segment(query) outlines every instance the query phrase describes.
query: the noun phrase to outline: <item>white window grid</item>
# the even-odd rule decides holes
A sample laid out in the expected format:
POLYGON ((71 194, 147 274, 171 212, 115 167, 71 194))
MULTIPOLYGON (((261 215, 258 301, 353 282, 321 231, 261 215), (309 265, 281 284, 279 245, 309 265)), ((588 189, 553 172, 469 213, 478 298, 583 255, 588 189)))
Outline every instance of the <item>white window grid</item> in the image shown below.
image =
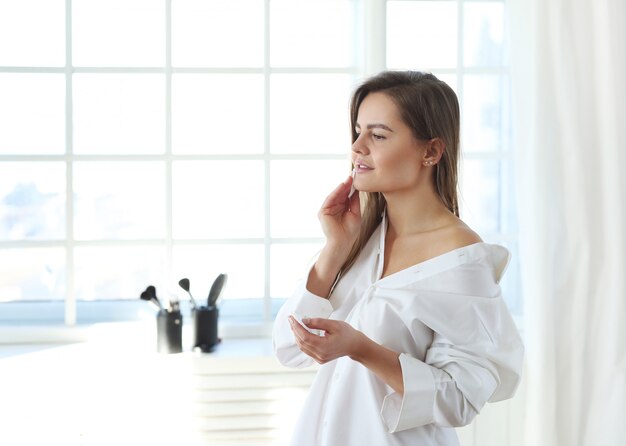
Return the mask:
MULTIPOLYGON (((57 73, 65 75, 66 91, 66 153, 58 155, 0 155, 0 162, 26 161, 64 161, 66 168, 66 239, 59 241, 0 241, 0 248, 31 247, 64 247, 66 254, 66 297, 64 301, 64 320, 66 325, 75 325, 77 316, 77 304, 74 292, 74 248, 80 246, 95 246, 104 244, 117 246, 165 244, 167 255, 166 271, 171 274, 172 251, 174 244, 210 243, 215 242, 233 244, 252 243, 263 244, 265 255, 265 282, 263 304, 263 319, 265 323, 271 322, 273 315, 273 301, 270 291, 270 249, 273 244, 320 243, 323 239, 313 238, 278 238, 270 236, 270 201, 269 180, 271 160, 346 160, 348 155, 318 154, 275 154, 270 151, 269 111, 270 107, 270 78, 272 74, 284 73, 291 74, 348 74, 358 79, 380 71, 386 68, 386 0, 367 0, 356 2, 355 9, 357 20, 356 32, 360 34, 355 49, 359 55, 356 65, 348 68, 278 68, 270 66, 270 31, 269 26, 270 0, 264 0, 264 41, 265 51, 263 68, 191 68, 173 67, 171 61, 171 0, 166 0, 165 67, 74 67, 72 60, 72 25, 71 0, 65 0, 66 63, 64 67, 0 67, 0 73, 57 73), (165 131, 165 153, 150 155, 86 155, 73 153, 72 134, 72 75, 81 73, 151 73, 164 74, 166 110, 165 131), (265 113, 263 153, 240 155, 176 155, 172 154, 171 127, 171 95, 172 75, 177 73, 244 74, 262 74, 264 78, 264 109, 265 113), (164 240, 114 240, 82 241, 73 239, 73 162, 86 161, 166 161, 166 194, 165 198, 166 214, 166 235, 164 240), (263 160, 265 170, 265 181, 264 185, 265 207, 264 237, 260 239, 230 239, 174 240, 172 232, 172 162, 180 160, 263 160)), ((505 3, 505 0, 456 0, 458 19, 457 66, 453 68, 428 67, 437 74, 456 75, 458 97, 463 109, 463 77, 468 74, 509 76, 508 66, 481 68, 464 67, 463 49, 464 3, 487 2, 505 3)), ((464 152, 463 157, 468 160, 486 160, 513 163, 514 155, 509 149, 491 152, 464 152)), ((512 245, 517 242, 517 232, 483 234, 484 238, 512 245)), ((418 2, 426 0, 392 0, 397 1, 418 2)), ((507 179, 500 177, 500 184, 507 179)))

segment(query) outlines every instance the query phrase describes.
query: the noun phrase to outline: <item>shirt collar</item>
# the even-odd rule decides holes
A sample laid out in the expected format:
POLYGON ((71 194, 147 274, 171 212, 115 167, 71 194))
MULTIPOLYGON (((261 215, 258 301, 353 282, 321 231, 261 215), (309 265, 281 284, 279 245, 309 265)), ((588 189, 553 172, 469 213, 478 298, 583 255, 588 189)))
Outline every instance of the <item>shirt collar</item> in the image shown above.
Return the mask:
POLYGON ((403 270, 401 274, 393 274, 381 279, 383 271, 384 263, 385 243, 388 226, 388 220, 385 207, 382 213, 382 219, 380 225, 379 241, 374 264, 372 282, 378 282, 382 280, 389 282, 394 282, 401 277, 403 282, 407 273, 426 272, 433 274, 439 271, 470 262, 478 258, 487 256, 487 265, 491 269, 494 281, 499 283, 509 263, 511 255, 507 249, 499 245, 481 242, 455 249, 449 252, 440 255, 403 270))

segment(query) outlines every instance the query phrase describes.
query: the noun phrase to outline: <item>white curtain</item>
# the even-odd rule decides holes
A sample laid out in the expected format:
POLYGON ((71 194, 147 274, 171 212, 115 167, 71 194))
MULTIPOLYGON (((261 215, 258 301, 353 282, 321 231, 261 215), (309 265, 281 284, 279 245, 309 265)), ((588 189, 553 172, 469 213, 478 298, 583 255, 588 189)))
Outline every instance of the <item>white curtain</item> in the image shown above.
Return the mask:
POLYGON ((512 78, 520 224, 520 256, 525 300, 526 378, 525 445, 530 446, 626 446, 626 37, 626 0, 509 0, 511 43, 512 78))

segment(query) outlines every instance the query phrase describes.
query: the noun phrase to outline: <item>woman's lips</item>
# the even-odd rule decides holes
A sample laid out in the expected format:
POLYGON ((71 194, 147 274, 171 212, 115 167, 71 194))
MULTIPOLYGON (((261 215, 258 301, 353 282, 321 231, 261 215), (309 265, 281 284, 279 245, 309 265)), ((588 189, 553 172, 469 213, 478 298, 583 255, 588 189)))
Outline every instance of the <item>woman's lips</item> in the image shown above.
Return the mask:
POLYGON ((356 161, 355 166, 357 173, 365 173, 370 171, 374 169, 370 167, 363 163, 357 162, 356 161))

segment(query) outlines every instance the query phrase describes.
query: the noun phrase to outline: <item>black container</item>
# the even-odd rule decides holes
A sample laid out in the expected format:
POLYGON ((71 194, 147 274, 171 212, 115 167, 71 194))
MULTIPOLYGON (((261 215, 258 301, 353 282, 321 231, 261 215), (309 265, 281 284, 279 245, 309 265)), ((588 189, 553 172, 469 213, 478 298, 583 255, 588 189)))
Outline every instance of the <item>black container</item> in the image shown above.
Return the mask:
POLYGON ((198 349, 203 352, 211 352, 219 342, 218 333, 218 316, 219 312, 217 306, 210 306, 206 307, 199 307, 192 310, 193 342, 193 346, 194 350, 198 349))
POLYGON ((157 315, 157 351, 160 353, 178 353, 182 352, 182 329, 183 323, 182 314, 178 311, 171 312, 164 310, 160 310, 157 315))

